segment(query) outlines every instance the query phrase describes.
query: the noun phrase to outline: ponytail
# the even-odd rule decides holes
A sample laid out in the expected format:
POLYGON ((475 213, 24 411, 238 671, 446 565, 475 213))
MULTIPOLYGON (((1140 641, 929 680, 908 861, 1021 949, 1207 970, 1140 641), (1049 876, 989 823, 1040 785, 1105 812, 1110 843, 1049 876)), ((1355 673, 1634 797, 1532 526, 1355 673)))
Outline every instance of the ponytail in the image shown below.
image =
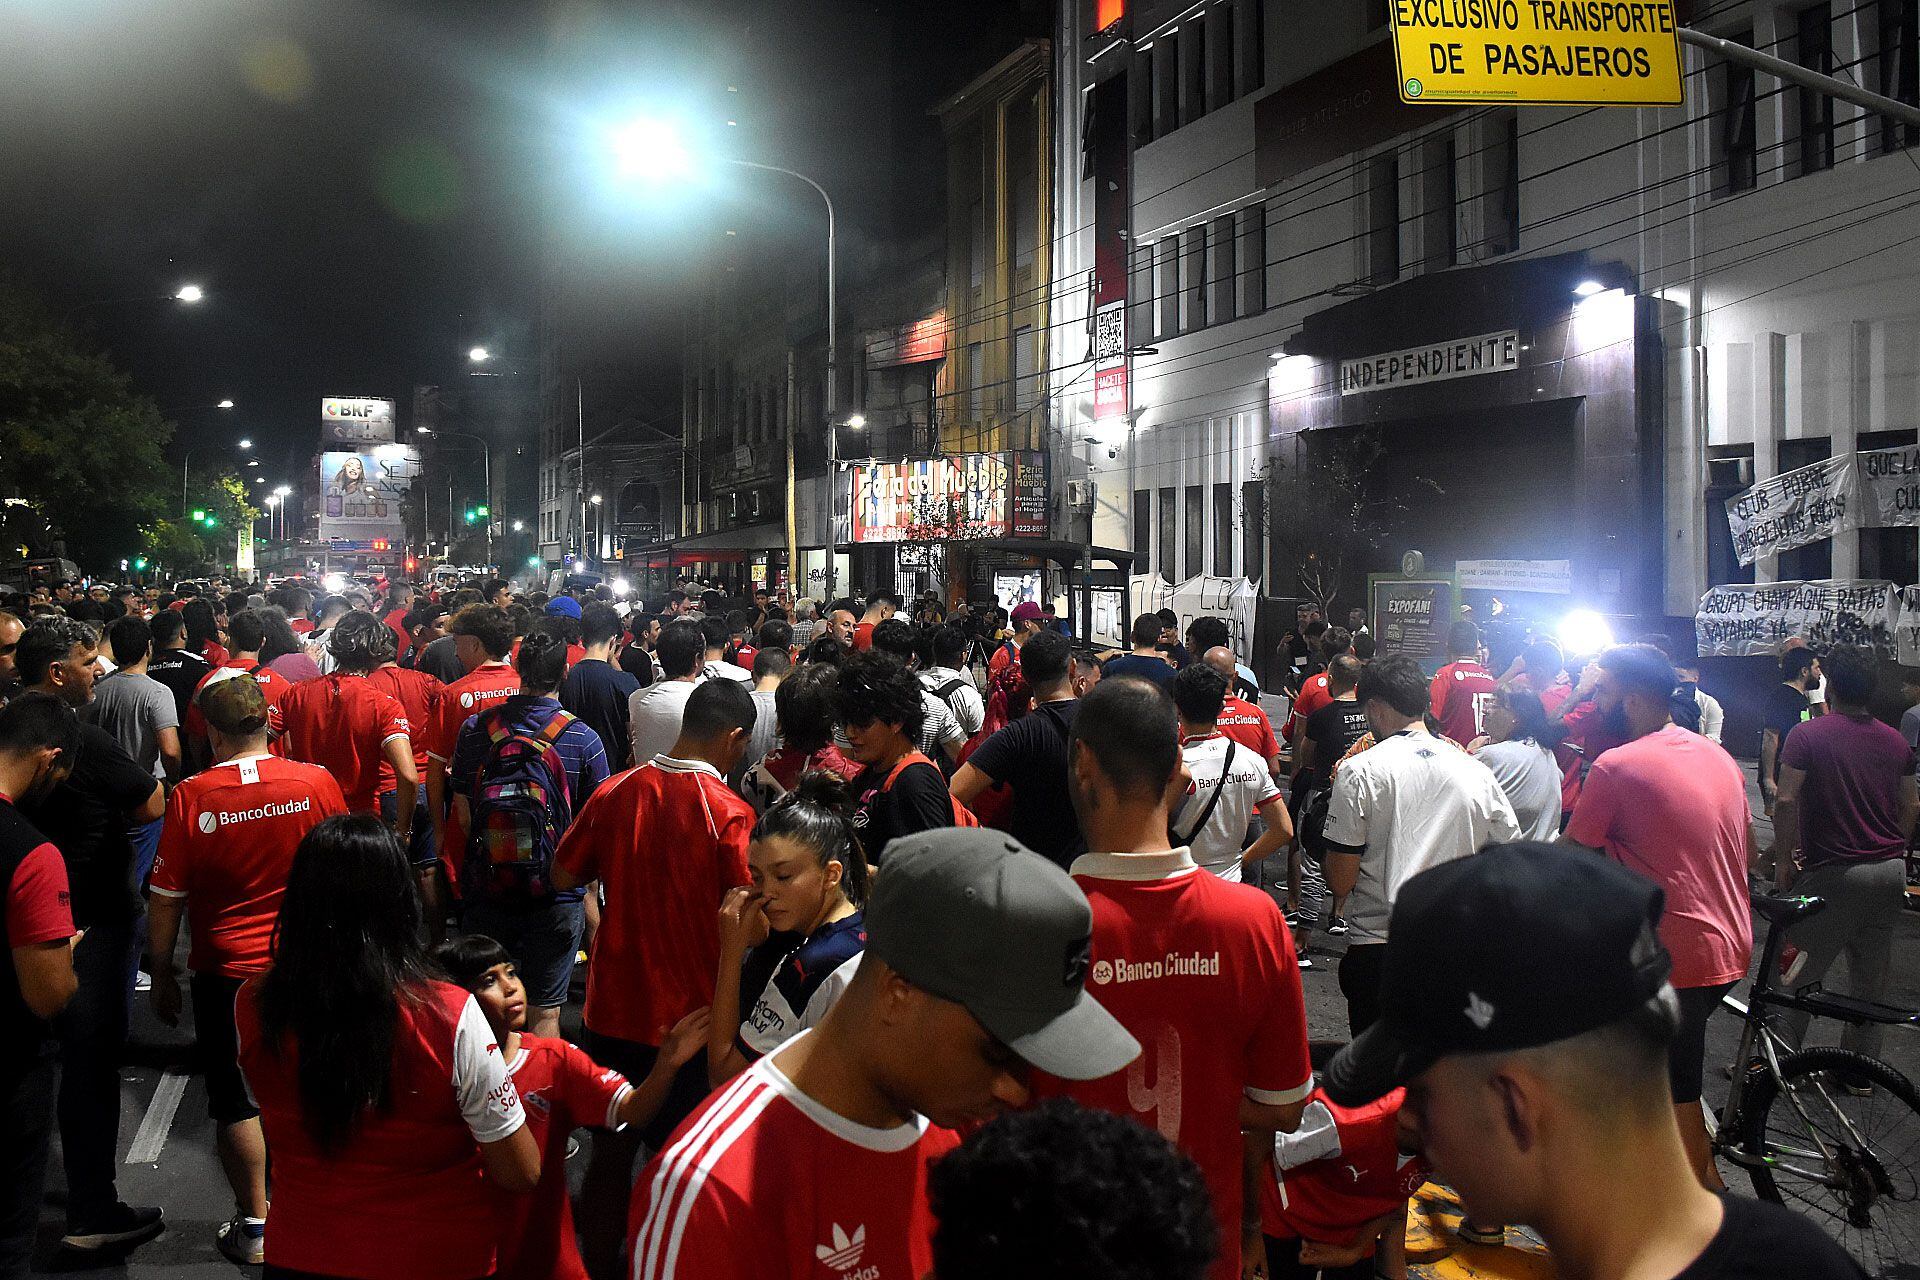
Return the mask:
POLYGON ((842 865, 841 890, 853 906, 863 906, 868 894, 868 868, 855 840, 852 794, 844 782, 826 770, 811 770, 803 775, 793 790, 780 798, 762 815, 753 832, 753 838, 784 837, 812 850, 822 868, 836 860, 842 865))

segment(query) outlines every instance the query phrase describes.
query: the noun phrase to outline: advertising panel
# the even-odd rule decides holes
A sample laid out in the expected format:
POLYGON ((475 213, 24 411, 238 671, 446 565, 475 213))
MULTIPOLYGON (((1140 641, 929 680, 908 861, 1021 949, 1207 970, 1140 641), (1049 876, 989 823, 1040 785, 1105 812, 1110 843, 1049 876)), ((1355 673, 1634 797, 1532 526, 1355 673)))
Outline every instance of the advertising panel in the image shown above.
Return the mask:
POLYGON ((1416 660, 1429 675, 1446 663, 1448 630, 1456 615, 1456 586, 1451 578, 1406 578, 1374 575, 1369 581, 1370 615, 1379 655, 1403 654, 1416 660))
POLYGON ((852 488, 850 541, 857 543, 974 540, 1009 537, 1044 537, 1047 531, 1046 456, 1038 451, 1007 454, 958 454, 939 458, 902 461, 869 461, 848 466, 852 488))
POLYGON ((395 438, 395 402, 389 399, 358 397, 324 397, 322 403, 322 443, 330 444, 392 443, 395 438))
POLYGON ((396 546, 404 541, 403 501, 419 472, 418 454, 409 447, 391 444, 365 447, 354 451, 328 450, 321 457, 321 496, 319 537, 324 541, 339 540, 368 543, 379 539, 396 546))

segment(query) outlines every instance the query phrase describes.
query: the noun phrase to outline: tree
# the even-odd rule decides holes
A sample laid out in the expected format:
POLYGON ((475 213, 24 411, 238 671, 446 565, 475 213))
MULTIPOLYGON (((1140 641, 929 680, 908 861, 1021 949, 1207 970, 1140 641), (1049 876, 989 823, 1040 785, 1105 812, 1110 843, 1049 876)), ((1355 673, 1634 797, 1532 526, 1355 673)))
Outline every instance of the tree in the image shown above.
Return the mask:
MULTIPOLYGON (((1409 488, 1444 497, 1444 490, 1427 476, 1411 476, 1392 484, 1375 472, 1388 450, 1379 427, 1302 432, 1291 437, 1291 449, 1270 458, 1261 473, 1272 536, 1281 553, 1276 562, 1291 561, 1295 566, 1301 596, 1317 603, 1324 617, 1334 617, 1333 605, 1344 590, 1363 591, 1369 563, 1394 541, 1402 517, 1412 510, 1405 491, 1409 488)), ((1271 590, 1278 595, 1284 586, 1276 581, 1271 590)))
POLYGON ((71 328, 53 321, 22 292, 0 282, 0 498, 21 500, 44 520, 44 542, 29 547, 35 554, 63 553, 96 572, 147 547, 154 522, 167 510, 168 472, 160 451, 174 431, 150 399, 134 394, 128 378, 103 357, 84 350, 71 328))

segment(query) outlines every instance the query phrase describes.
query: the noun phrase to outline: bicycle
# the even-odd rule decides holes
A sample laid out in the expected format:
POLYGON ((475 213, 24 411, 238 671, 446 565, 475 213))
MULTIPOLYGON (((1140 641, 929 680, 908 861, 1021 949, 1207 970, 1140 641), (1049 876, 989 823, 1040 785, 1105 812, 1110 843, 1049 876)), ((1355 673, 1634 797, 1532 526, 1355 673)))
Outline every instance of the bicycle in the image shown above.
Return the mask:
POLYGON ((1729 995, 1722 1001, 1745 1022, 1726 1100, 1714 1121, 1713 1152, 1747 1171, 1757 1197, 1785 1205, 1816 1219, 1872 1274, 1906 1274, 1920 1254, 1920 1095, 1902 1073, 1875 1058, 1831 1045, 1797 1049, 1774 1027, 1779 1011, 1801 1012, 1849 1024, 1920 1027, 1920 1013, 1821 991, 1817 985, 1800 991, 1781 990, 1779 962, 1787 928, 1820 912, 1827 904, 1818 897, 1771 897, 1755 894, 1751 905, 1769 925, 1759 968, 1745 1006, 1729 995))

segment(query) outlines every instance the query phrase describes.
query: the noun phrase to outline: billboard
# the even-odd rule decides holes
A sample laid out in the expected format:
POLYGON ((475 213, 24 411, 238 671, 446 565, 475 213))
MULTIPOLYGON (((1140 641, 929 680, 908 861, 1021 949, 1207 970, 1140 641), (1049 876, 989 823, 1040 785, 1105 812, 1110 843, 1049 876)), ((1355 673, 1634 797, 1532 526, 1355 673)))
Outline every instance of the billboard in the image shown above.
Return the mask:
POLYGON ((404 542, 403 501, 420 470, 418 454, 410 447, 388 444, 352 450, 328 450, 321 455, 320 536, 322 541, 341 540, 360 542, 384 540, 396 546, 404 542))
POLYGON ((395 402, 389 399, 356 397, 324 397, 322 403, 322 443, 330 444, 392 443, 395 438, 395 402))
POLYGON ((1046 536, 1048 511, 1046 454, 1034 451, 1005 454, 962 454, 908 461, 871 461, 851 465, 851 543, 937 541, 1046 536))

